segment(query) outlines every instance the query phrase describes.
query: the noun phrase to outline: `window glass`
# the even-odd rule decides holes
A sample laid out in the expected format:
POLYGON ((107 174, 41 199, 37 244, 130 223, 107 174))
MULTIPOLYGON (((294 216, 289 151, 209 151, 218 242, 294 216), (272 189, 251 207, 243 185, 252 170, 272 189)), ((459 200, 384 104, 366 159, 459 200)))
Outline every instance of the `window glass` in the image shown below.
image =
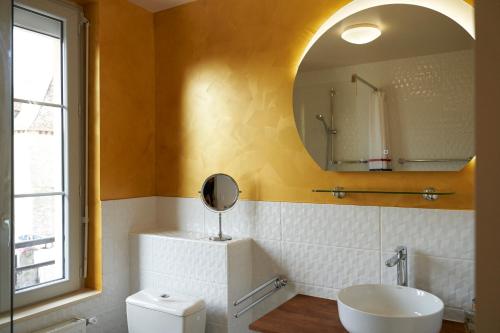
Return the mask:
POLYGON ((15 255, 14 262, 16 291, 38 286, 55 281, 65 279, 65 213, 65 201, 67 194, 64 187, 65 169, 65 154, 64 115, 62 81, 62 22, 27 10, 16 8, 13 41, 14 130, 14 187, 15 255))
POLYGON ((34 101, 61 104, 61 39, 41 33, 19 27, 14 27, 13 35, 14 39, 14 98, 34 101))
POLYGON ((16 241, 15 250, 16 290, 27 288, 64 278, 63 235, 63 230, 61 222, 63 218, 63 203, 61 195, 49 196, 16 198, 14 204, 14 212, 16 220, 15 237, 16 241))
POLYGON ((61 108, 43 106, 14 102, 14 162, 16 175, 14 184, 16 194, 62 192, 63 167, 63 150, 61 108))

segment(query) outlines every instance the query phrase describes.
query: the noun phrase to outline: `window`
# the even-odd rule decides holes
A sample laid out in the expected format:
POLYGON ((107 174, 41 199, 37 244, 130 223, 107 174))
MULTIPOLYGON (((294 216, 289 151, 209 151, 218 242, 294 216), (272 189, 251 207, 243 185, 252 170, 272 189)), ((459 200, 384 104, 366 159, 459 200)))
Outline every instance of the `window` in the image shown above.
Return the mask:
POLYGON ((77 8, 56 0, 23 0, 15 3, 13 37, 14 153, 14 226, 15 248, 14 266, 15 272, 15 305, 19 306, 49 298, 78 289, 81 285, 81 192, 82 166, 80 98, 80 49, 79 34, 81 14, 77 8))

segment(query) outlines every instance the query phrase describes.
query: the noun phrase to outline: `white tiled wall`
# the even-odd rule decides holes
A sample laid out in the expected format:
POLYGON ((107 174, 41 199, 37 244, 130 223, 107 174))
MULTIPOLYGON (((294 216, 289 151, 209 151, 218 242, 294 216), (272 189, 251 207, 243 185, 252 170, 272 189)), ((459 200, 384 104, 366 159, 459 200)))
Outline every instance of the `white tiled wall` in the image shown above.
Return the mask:
POLYGON ((153 227, 192 232, 193 238, 214 234, 217 229, 217 215, 206 210, 198 199, 152 197, 102 202, 104 291, 102 295, 82 303, 16 324, 16 333, 26 333, 75 316, 84 317, 97 316, 100 324, 89 327, 89 333, 126 332, 125 298, 131 291, 147 286, 176 289, 188 294, 193 292, 193 282, 203 291, 202 295, 209 306, 207 332, 224 332, 229 325, 231 331, 242 332, 249 321, 259 317, 297 292, 334 299, 339 289, 355 283, 395 283, 395 268, 386 268, 383 263, 396 245, 408 245, 410 253, 410 284, 440 296, 446 304, 448 317, 460 318, 460 309, 469 306, 474 291, 474 212, 459 211, 264 202, 240 201, 233 210, 223 215, 224 232, 235 237, 250 237, 251 263, 239 261, 238 249, 231 255, 224 254, 226 266, 218 249, 184 240, 177 244, 162 244, 157 240, 139 235, 128 237, 131 231, 153 227), (234 308, 227 308, 240 294, 243 289, 251 289, 277 274, 286 275, 290 282, 286 288, 261 304, 242 320, 231 319, 234 308), (241 279, 241 285, 232 287, 225 282, 228 277, 235 280, 241 279), (244 281, 250 266, 252 280, 244 281), (190 243, 190 256, 183 250, 190 243))
MULTIPOLYGON (((125 299, 129 294, 129 263, 128 238, 129 231, 138 225, 142 226, 154 225, 156 218, 156 197, 123 200, 107 201, 102 203, 102 227, 103 237, 102 241, 103 249, 103 291, 101 295, 92 298, 87 301, 80 303, 31 319, 22 321, 15 324, 15 333, 27 333, 76 317, 90 317, 97 316, 99 324, 88 327, 87 332, 92 333, 127 333, 125 307, 125 299)), ((140 260, 141 264, 147 265, 147 260, 140 260)), ((7 328, 3 328, 0 332, 8 332, 7 328)))
MULTIPOLYGON (((446 305, 446 317, 453 319, 461 319, 461 309, 470 307, 474 286, 474 213, 469 211, 440 210, 292 203, 239 201, 234 209, 223 215, 223 231, 232 236, 252 238, 253 272, 252 283, 254 287, 278 273, 286 276, 291 282, 285 295, 276 295, 274 305, 272 300, 259 306, 253 314, 257 317, 297 291, 333 299, 340 288, 359 283, 396 283, 396 269, 385 267, 384 262, 398 245, 408 245, 410 257, 409 263, 410 285, 432 292, 442 298, 446 305)), ((205 209, 199 199, 164 198, 158 198, 159 221, 166 228, 177 228, 207 234, 214 234, 217 229, 217 215, 205 209), (161 208, 178 206, 184 211, 191 212, 187 220, 178 219, 184 214, 161 208)))

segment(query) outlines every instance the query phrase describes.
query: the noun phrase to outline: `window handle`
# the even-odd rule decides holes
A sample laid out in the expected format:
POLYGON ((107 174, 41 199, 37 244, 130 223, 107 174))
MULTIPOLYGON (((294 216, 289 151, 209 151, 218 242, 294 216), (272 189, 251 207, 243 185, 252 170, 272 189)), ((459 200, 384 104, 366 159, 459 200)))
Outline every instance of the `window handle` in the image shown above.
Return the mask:
POLYGON ((8 233, 8 246, 10 249, 11 245, 11 226, 10 219, 4 219, 3 224, 6 229, 7 227, 8 233))

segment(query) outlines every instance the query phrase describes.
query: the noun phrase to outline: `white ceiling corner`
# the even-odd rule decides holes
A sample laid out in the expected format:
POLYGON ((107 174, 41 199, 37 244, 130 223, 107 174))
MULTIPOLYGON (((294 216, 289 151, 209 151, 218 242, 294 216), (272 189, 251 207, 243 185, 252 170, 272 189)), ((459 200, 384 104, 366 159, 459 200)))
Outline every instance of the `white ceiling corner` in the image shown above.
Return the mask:
POLYGON ((152 12, 156 12, 171 8, 187 3, 192 2, 197 0, 130 0, 128 1, 139 6, 146 9, 147 10, 152 12))

